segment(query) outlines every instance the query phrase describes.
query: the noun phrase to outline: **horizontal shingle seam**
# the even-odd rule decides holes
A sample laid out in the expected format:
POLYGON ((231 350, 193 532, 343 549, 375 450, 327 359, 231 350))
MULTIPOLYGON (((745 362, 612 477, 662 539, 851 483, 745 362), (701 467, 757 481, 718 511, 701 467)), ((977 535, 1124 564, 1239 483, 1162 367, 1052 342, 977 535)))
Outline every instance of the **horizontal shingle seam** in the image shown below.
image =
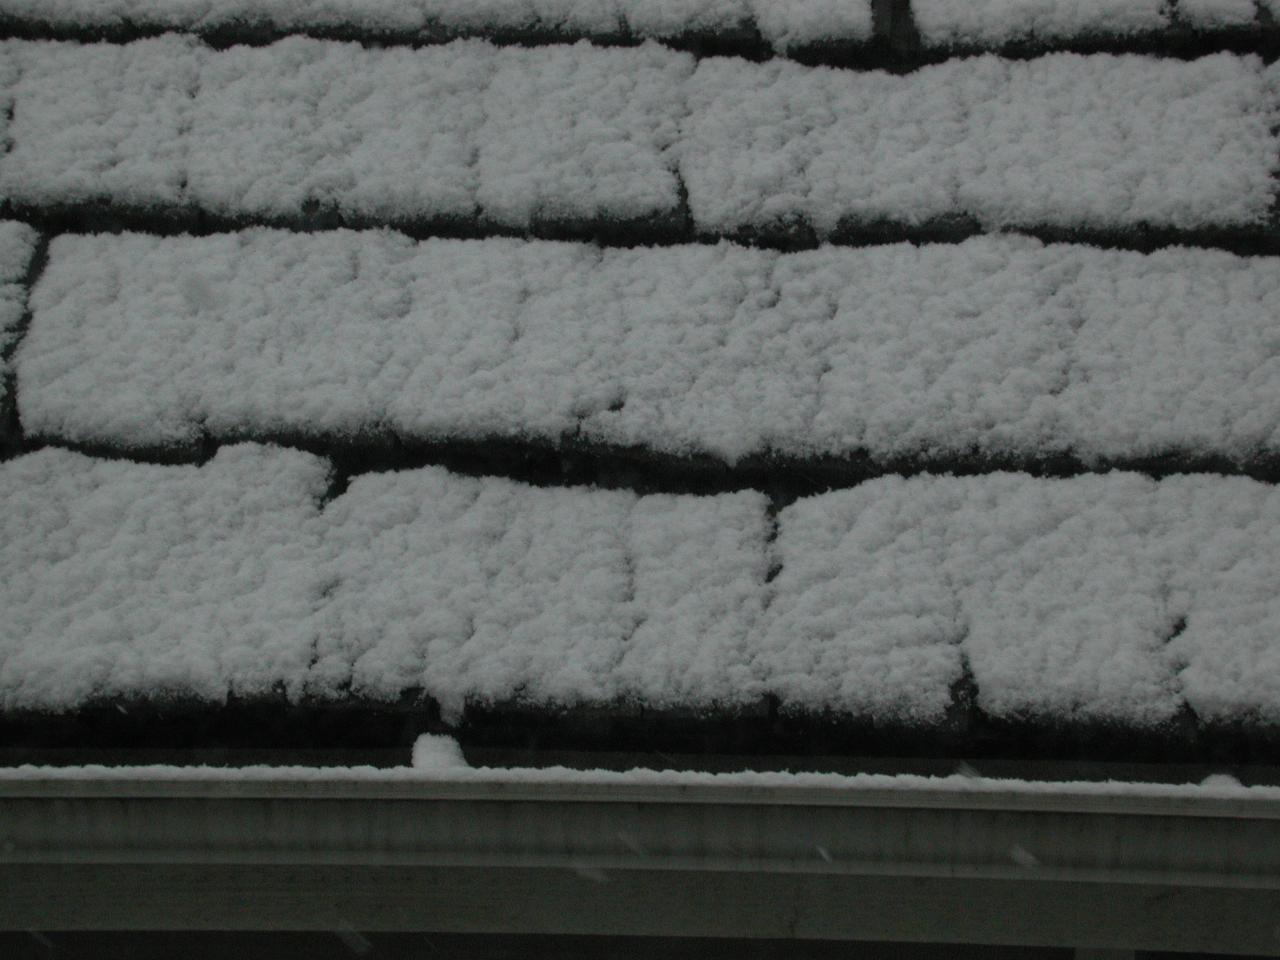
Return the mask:
MULTIPOLYGON (((280 28, 267 25, 234 24, 189 28, 183 31, 215 51, 236 46, 266 46, 289 37, 308 37, 316 40, 359 43, 365 47, 422 49, 464 39, 480 39, 502 46, 541 47, 586 41, 600 48, 630 48, 651 41, 698 57, 734 57, 757 62, 776 58, 852 71, 879 70, 907 73, 954 58, 993 53, 1009 59, 1029 59, 1052 53, 1105 54, 1136 54, 1188 61, 1215 53, 1257 54, 1270 63, 1280 57, 1280 27, 1272 19, 1262 19, 1256 27, 1208 30, 1177 26, 1143 34, 1119 36, 1100 35, 1059 37, 1040 41, 1012 40, 995 44, 955 43, 929 46, 880 33, 871 39, 831 39, 777 50, 756 33, 737 34, 694 33, 653 38, 632 33, 602 34, 568 30, 534 31, 469 30, 403 31, 331 26, 280 28)), ((126 44, 174 32, 171 26, 145 23, 82 25, 25 18, 0 13, 0 39, 126 44)))
POLYGON ((795 252, 830 246, 858 248, 899 244, 956 244, 979 236, 1023 236, 1051 243, 1064 242, 1110 250, 1148 253, 1171 248, 1218 250, 1246 257, 1280 256, 1280 208, 1263 225, 1228 228, 1183 229, 1140 225, 1113 229, 1035 225, 988 228, 967 216, 944 217, 918 224, 903 221, 845 222, 830 237, 822 239, 801 223, 714 233, 694 229, 687 213, 687 188, 681 188, 681 211, 669 217, 631 221, 556 222, 542 217, 525 230, 475 219, 360 217, 328 209, 295 216, 224 216, 187 205, 137 207, 116 203, 95 201, 53 204, 0 199, 0 219, 19 221, 50 235, 97 233, 203 237, 264 228, 303 234, 317 234, 342 230, 365 231, 391 229, 412 239, 513 239, 591 243, 604 248, 663 247, 690 244, 713 245, 726 241, 763 250, 795 252))
POLYGON ((508 435, 467 440, 363 442, 346 437, 293 437, 244 433, 222 439, 210 437, 184 447, 145 447, 71 441, 54 436, 29 437, 11 455, 57 448, 103 459, 157 466, 204 465, 222 449, 249 441, 307 452, 331 460, 335 473, 325 499, 337 497, 356 477, 439 466, 465 476, 493 476, 541 487, 586 487, 639 493, 708 496, 747 490, 766 491, 781 506, 820 492, 852 488, 881 478, 938 475, 973 477, 1012 472, 1032 477, 1065 479, 1129 471, 1157 480, 1183 476, 1240 477, 1271 485, 1280 484, 1280 456, 1258 458, 1242 464, 1211 457, 1178 454, 1144 458, 1108 458, 1085 461, 1067 454, 1019 457, 982 454, 908 457, 879 462, 865 455, 802 458, 767 454, 745 457, 732 465, 711 456, 681 456, 581 441, 539 442, 508 435))

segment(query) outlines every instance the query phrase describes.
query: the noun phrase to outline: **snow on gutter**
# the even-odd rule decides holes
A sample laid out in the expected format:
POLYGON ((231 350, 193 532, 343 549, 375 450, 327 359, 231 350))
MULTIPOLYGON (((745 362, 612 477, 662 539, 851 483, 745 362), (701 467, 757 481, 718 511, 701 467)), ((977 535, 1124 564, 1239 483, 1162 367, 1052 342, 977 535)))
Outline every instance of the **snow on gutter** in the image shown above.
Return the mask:
POLYGON ((1003 943, 1280 954, 1280 790, 1229 785, 1036 784, 975 778, 488 770, 440 769, 340 769, 22 768, 0 771, 0 928, 55 929, 411 929, 447 932, 782 937, 1003 943))

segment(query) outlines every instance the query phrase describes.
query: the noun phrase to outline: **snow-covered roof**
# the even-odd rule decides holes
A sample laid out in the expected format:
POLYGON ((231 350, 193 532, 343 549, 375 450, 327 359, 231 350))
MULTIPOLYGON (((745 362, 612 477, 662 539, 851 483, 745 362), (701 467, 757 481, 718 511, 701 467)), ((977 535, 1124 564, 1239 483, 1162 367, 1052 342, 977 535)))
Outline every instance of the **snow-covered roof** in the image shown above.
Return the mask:
POLYGON ((1280 725, 1280 234, 1276 218, 1280 85, 1274 0, 922 0, 873 8, 869 0, 146 0, 0 0, 0 328, 5 389, 0 444, 0 712, 75 710, 100 701, 283 697, 320 704, 426 695, 454 722, 471 703, 728 713, 770 698, 779 710, 928 730, 972 722, 1114 725, 1123 731, 1280 725))

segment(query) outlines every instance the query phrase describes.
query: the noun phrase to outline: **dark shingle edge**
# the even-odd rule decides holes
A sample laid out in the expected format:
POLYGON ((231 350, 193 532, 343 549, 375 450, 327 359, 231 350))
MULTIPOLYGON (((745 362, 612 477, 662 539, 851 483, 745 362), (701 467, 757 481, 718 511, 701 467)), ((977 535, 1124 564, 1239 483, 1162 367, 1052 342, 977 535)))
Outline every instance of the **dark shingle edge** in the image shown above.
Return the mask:
MULTIPOLYGON (((874 32, 868 40, 838 38, 778 50, 748 21, 731 30, 694 30, 670 36, 646 37, 625 29, 600 33, 568 30, 553 24, 523 28, 457 29, 439 25, 409 30, 354 26, 324 26, 283 27, 268 20, 225 22, 182 30, 217 50, 239 45, 264 46, 290 36, 358 43, 368 47, 425 47, 468 38, 484 39, 498 45, 531 47, 587 41, 602 47, 635 46, 649 40, 702 57, 731 56, 757 61, 783 57, 808 65, 862 70, 877 69, 906 72, 951 58, 990 53, 1013 59, 1026 59, 1056 52, 1138 54, 1178 59, 1193 59, 1216 52, 1251 53, 1270 61, 1280 58, 1280 27, 1267 10, 1261 10, 1256 25, 1200 30, 1176 21, 1169 28, 1133 34, 1089 33, 1059 38, 1027 38, 994 45, 959 45, 925 46, 914 26, 908 0, 873 0, 874 32)), ((110 24, 81 24, 0 13, 0 39, 42 40, 122 44, 177 31, 160 21, 122 21, 110 24)))
MULTIPOLYGON (((160 236, 206 236, 260 227, 306 233, 343 229, 355 230, 390 229, 416 240, 432 238, 469 239, 500 238, 589 242, 605 247, 669 246, 692 243, 714 244, 725 240, 749 246, 791 252, 818 248, 823 243, 811 225, 799 220, 720 233, 697 231, 684 198, 678 209, 671 213, 635 219, 536 220, 528 231, 496 224, 483 217, 372 218, 343 213, 335 206, 314 206, 292 217, 234 216, 211 212, 192 205, 138 206, 105 199, 53 204, 34 204, 11 200, 0 201, 0 219, 18 220, 48 234, 145 233, 160 236)), ((1064 242, 1145 253, 1172 246, 1222 250, 1244 256, 1280 256, 1280 202, 1266 222, 1236 227, 1180 228, 1146 224, 1118 227, 1030 224, 988 229, 972 216, 957 214, 916 223, 886 220, 844 220, 826 242, 838 246, 872 246, 906 242, 917 244, 956 243, 985 234, 1016 234, 1050 242, 1064 242)))
POLYGON ((925 452, 880 460, 867 454, 795 456, 772 453, 752 454, 732 464, 710 454, 678 455, 644 448, 595 442, 566 434, 557 441, 506 435, 460 438, 401 438, 390 432, 360 436, 260 434, 247 431, 224 437, 201 435, 188 444, 163 447, 133 447, 68 441, 58 437, 21 437, 9 457, 49 447, 73 450, 94 457, 160 465, 204 464, 223 446, 247 441, 300 449, 332 461, 334 481, 329 496, 338 496, 356 476, 436 466, 467 476, 496 476, 540 487, 585 487, 626 490, 643 495, 659 493, 703 496, 745 490, 761 490, 780 508, 806 496, 852 487, 885 476, 909 477, 923 474, 971 476, 1017 471, 1034 477, 1065 478, 1118 471, 1135 472, 1157 479, 1194 474, 1250 478, 1266 484, 1280 484, 1280 452, 1268 452, 1240 462, 1212 454, 1172 451, 1157 455, 1087 461, 1069 453, 1000 455, 974 450, 945 454, 925 452))
POLYGON ((944 723, 927 725, 844 714, 791 711, 775 698, 729 707, 658 709, 627 703, 562 706, 529 703, 469 704, 456 722, 445 723, 435 702, 407 690, 397 703, 359 699, 291 702, 282 694, 218 702, 178 699, 109 698, 64 711, 0 711, 0 767, 28 763, 141 763, 240 765, 261 761, 314 763, 340 756, 350 762, 393 766, 421 733, 454 735, 473 764, 713 770, 776 768, 828 772, 977 772, 987 775, 1018 775, 1038 779, 1109 779, 1122 766, 1144 765, 1140 780, 1193 782, 1212 772, 1231 772, 1244 783, 1279 782, 1280 728, 1248 722, 1205 725, 1188 712, 1164 726, 1144 729, 1099 722, 1047 722, 1033 718, 993 719, 971 703, 957 703, 944 723))
POLYGON ((23 434, 18 415, 16 399, 16 373, 11 362, 15 353, 31 323, 32 315, 29 295, 48 263, 51 237, 41 232, 36 238, 28 264, 27 271, 20 283, 26 295, 21 318, 12 332, 13 336, 0 356, 0 369, 4 370, 0 377, 0 460, 8 458, 21 452, 24 446, 23 434))

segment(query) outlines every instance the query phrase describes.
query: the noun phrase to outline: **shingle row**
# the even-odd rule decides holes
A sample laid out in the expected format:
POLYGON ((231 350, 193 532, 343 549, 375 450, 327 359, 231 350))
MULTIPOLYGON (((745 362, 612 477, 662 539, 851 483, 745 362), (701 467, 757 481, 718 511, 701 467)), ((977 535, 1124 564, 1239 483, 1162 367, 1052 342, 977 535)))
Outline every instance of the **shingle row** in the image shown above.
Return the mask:
MULTIPOLYGON (((1253 0, 1056 0, 970 0, 961 4, 952 0, 910 0, 913 20, 925 46, 973 49, 998 48, 1011 43, 1052 44, 1075 39, 1107 40, 1142 35, 1157 35, 1178 23, 1199 30, 1241 29, 1258 24, 1259 4, 1253 0)), ((1263 5, 1274 4, 1276 0, 1261 0, 1263 5)))
POLYGON ((624 37, 664 39, 757 32, 777 50, 825 40, 864 41, 872 35, 871 0, 0 0, 0 13, 22 21, 64 26, 108 28, 123 26, 199 31, 264 26, 283 32, 346 29, 411 36, 512 34, 533 37, 578 36, 608 41, 624 37))
POLYGON ((763 496, 751 492, 702 498, 563 488, 543 489, 428 470, 362 477, 321 510, 328 465, 311 455, 251 445, 224 449, 203 468, 107 462, 51 449, 0 464, 0 701, 7 707, 61 708, 95 697, 287 693, 387 697, 419 687, 455 711, 468 697, 573 703, 634 697, 650 705, 733 706, 772 691, 789 707, 846 710, 887 722, 935 722, 951 702, 953 686, 970 670, 983 707, 997 716, 1150 725, 1171 719, 1187 703, 1206 720, 1280 719, 1276 630, 1280 628, 1280 492, 1251 480, 1197 476, 1154 482, 1129 473, 1051 481, 1018 476, 892 478, 799 502, 781 512, 772 544, 763 496))
MULTIPOLYGON (((56 28, 101 29, 123 28, 201 31, 269 29, 278 33, 347 30, 425 38, 465 35, 513 35, 519 37, 579 36, 607 42, 625 38, 667 39, 757 33, 778 52, 821 43, 866 41, 874 34, 871 0, 53 0, 0 0, 0 14, 22 24, 45 24, 56 28)), ((1256 26, 1260 6, 1273 10, 1275 0, 974 0, 910 0, 910 19, 925 47, 996 48, 1012 43, 1052 44, 1067 41, 1157 35, 1178 24, 1204 31, 1256 26)), ((894 13, 905 19, 906 7, 894 13)))
POLYGON ((751 454, 870 454, 875 460, 976 454, 1022 458, 1068 453, 1090 462, 1176 455, 1223 458, 1242 463, 1280 453, 1280 339, 1273 313, 1280 296, 1280 260, 1183 248, 1140 255, 1010 237, 974 239, 958 245, 838 248, 787 254, 728 245, 626 249, 537 241, 413 241, 394 233, 337 231, 312 235, 255 230, 200 238, 59 236, 32 299, 33 321, 16 357, 20 416, 28 435, 132 449, 191 446, 205 437, 373 438, 387 430, 411 440, 575 438, 677 454, 709 453, 731 462, 751 454))
POLYGON ((291 218, 331 210, 364 222, 409 221, 528 231, 540 224, 681 223, 687 214, 696 232, 717 235, 811 226, 822 237, 884 221, 914 225, 963 214, 989 227, 1016 225, 1120 229, 1145 225, 1181 229, 1262 225, 1270 215, 1280 141, 1271 130, 1280 94, 1280 68, 1265 69, 1258 59, 1221 54, 1189 63, 1138 57, 1055 55, 1025 62, 986 57, 953 61, 904 76, 717 58, 702 61, 652 45, 627 50, 574 46, 497 48, 476 40, 423 49, 378 49, 295 38, 267 47, 213 51, 172 35, 122 46, 9 42, 0 61, 1 133, 11 148, 0 158, 0 195, 22 206, 105 200, 131 207, 193 208, 233 218, 291 218))

